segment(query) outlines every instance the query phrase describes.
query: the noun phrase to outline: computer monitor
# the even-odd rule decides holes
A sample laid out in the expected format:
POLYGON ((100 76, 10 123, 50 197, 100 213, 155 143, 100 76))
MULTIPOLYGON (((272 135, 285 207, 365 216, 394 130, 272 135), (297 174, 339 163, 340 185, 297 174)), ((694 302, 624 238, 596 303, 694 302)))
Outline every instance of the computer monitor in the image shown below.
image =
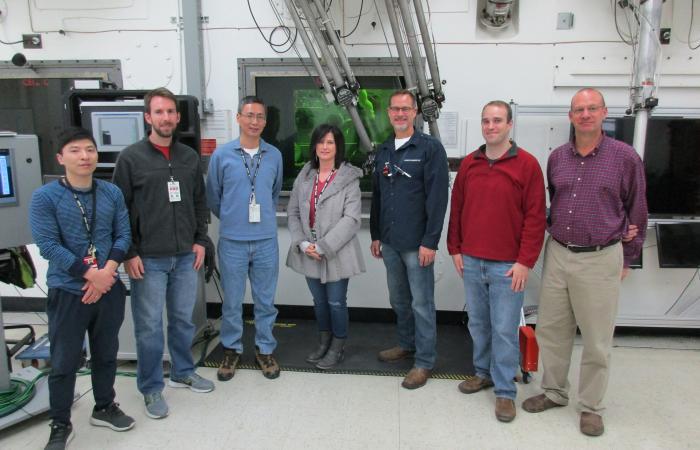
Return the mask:
POLYGON ((13 174, 13 168, 14 164, 13 159, 13 149, 7 148, 0 148, 0 207, 13 205, 17 205, 17 200, 14 175, 13 174))
MULTIPOLYGON (((650 218, 661 219, 700 219, 700 119, 676 117, 653 116, 648 123, 645 144, 644 161, 647 189, 647 199, 650 218)), ((622 118, 608 118, 603 124, 603 131, 610 136, 632 145, 634 136, 635 121, 632 116, 622 118)))
POLYGON ((657 243, 659 266, 662 268, 696 268, 700 267, 700 223, 696 222, 691 222, 687 223, 656 224, 657 243))
POLYGON ((114 111, 93 111, 91 114, 91 129, 98 146, 98 167, 114 167, 119 154, 124 148, 144 138, 145 134, 145 129, 143 111, 124 111, 120 112, 114 111))

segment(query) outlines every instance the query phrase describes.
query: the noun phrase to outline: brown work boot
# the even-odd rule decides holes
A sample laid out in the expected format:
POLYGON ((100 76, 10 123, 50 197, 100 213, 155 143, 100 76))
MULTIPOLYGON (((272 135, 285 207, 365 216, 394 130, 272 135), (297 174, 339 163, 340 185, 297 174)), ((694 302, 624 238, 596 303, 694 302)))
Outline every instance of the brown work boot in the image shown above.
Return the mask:
POLYGON ((602 435, 604 431, 604 426, 603 421, 601 416, 597 414, 583 411, 585 412, 581 412, 580 421, 580 431, 584 434, 588 436, 593 436, 593 437, 602 435))
POLYGON ((498 420, 502 422, 509 422, 513 421, 516 415, 516 411, 514 401, 507 398, 497 397, 495 407, 495 414, 498 420))
POLYGON ((387 362, 392 363, 396 362, 413 357, 415 352, 406 350, 398 346, 386 350, 380 351, 378 355, 378 359, 383 362, 387 362))
POLYGON ((233 378, 236 369, 240 358, 240 354, 236 350, 224 348, 224 355, 223 360, 220 366, 217 371, 217 379, 220 381, 228 381, 233 378))
POLYGON ((539 394, 539 395, 531 397, 525 400, 522 404, 522 408, 528 412, 533 413, 543 412, 544 411, 553 408, 566 406, 556 403, 548 398, 547 398, 545 394, 539 394))
POLYGON ((431 374, 431 372, 429 369, 419 368, 413 367, 408 373, 404 379, 402 383, 402 387, 409 389, 416 389, 421 387, 425 385, 427 381, 431 374))
POLYGON ((280 373, 280 368, 278 364, 272 355, 272 354, 261 354, 256 346, 256 350, 255 361, 257 366, 261 369, 264 376, 269 379, 275 379, 279 377, 280 373))
POLYGON ((494 387, 494 383, 489 379, 485 379, 478 376, 469 377, 458 385, 459 391, 465 394, 471 394, 490 387, 494 387))

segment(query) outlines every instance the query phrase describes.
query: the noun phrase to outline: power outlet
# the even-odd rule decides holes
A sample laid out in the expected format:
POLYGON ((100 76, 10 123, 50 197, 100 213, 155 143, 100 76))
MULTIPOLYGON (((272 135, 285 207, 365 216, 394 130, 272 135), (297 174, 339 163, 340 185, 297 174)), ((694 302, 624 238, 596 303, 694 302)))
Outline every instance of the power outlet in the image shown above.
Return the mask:
POLYGON ((23 34, 22 36, 23 44, 24 49, 42 49, 42 39, 40 34, 23 34))

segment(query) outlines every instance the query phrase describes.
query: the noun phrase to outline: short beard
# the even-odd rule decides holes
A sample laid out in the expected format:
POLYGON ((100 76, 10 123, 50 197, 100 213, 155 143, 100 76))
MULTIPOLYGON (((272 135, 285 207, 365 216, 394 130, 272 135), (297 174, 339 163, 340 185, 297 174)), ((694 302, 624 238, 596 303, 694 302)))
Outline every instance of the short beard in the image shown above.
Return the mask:
POLYGON ((170 138, 173 136, 173 132, 171 132, 167 134, 163 133, 159 128, 153 127, 153 131, 159 136, 163 138, 170 138))

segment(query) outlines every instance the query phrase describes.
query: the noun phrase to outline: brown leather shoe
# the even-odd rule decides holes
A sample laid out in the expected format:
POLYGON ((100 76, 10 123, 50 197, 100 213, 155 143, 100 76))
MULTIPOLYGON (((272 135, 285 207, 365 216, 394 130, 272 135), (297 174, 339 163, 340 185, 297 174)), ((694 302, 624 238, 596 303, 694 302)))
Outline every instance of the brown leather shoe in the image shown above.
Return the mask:
POLYGON ((222 362, 217 371, 217 379, 220 381, 228 381, 233 378, 237 366, 240 358, 240 354, 236 350, 224 348, 224 357, 222 362))
POLYGON ((513 421, 516 415, 516 411, 514 401, 507 398, 497 397, 495 407, 495 414, 497 419, 502 422, 509 422, 513 421))
POLYGON ((581 412, 580 421, 580 431, 584 434, 588 436, 599 436, 603 434, 604 430, 604 426, 603 421, 601 416, 597 414, 588 412, 581 412))
POLYGON ((404 379, 402 383, 402 387, 409 389, 416 389, 421 387, 425 385, 427 381, 431 374, 431 372, 429 369, 419 368, 413 367, 408 373, 404 379))
POLYGON ((380 351, 378 355, 378 359, 383 362, 387 362, 391 363, 396 362, 413 357, 415 352, 406 350, 398 346, 386 350, 380 351))
POLYGON ((556 403, 548 398, 547 398, 545 394, 539 394, 539 395, 531 397, 525 400, 522 404, 522 408, 526 411, 531 413, 535 413, 542 412, 549 409, 557 407, 561 407, 566 406, 556 403))
POLYGON ((469 377, 458 385, 459 391, 465 394, 471 394, 490 387, 494 387, 494 383, 489 379, 485 379, 478 376, 469 377))
POLYGON ((280 368, 278 364, 272 355, 273 354, 264 354, 260 353, 256 346, 256 351, 255 360, 256 364, 261 370, 264 376, 269 379, 275 379, 279 377, 280 373, 280 368))

